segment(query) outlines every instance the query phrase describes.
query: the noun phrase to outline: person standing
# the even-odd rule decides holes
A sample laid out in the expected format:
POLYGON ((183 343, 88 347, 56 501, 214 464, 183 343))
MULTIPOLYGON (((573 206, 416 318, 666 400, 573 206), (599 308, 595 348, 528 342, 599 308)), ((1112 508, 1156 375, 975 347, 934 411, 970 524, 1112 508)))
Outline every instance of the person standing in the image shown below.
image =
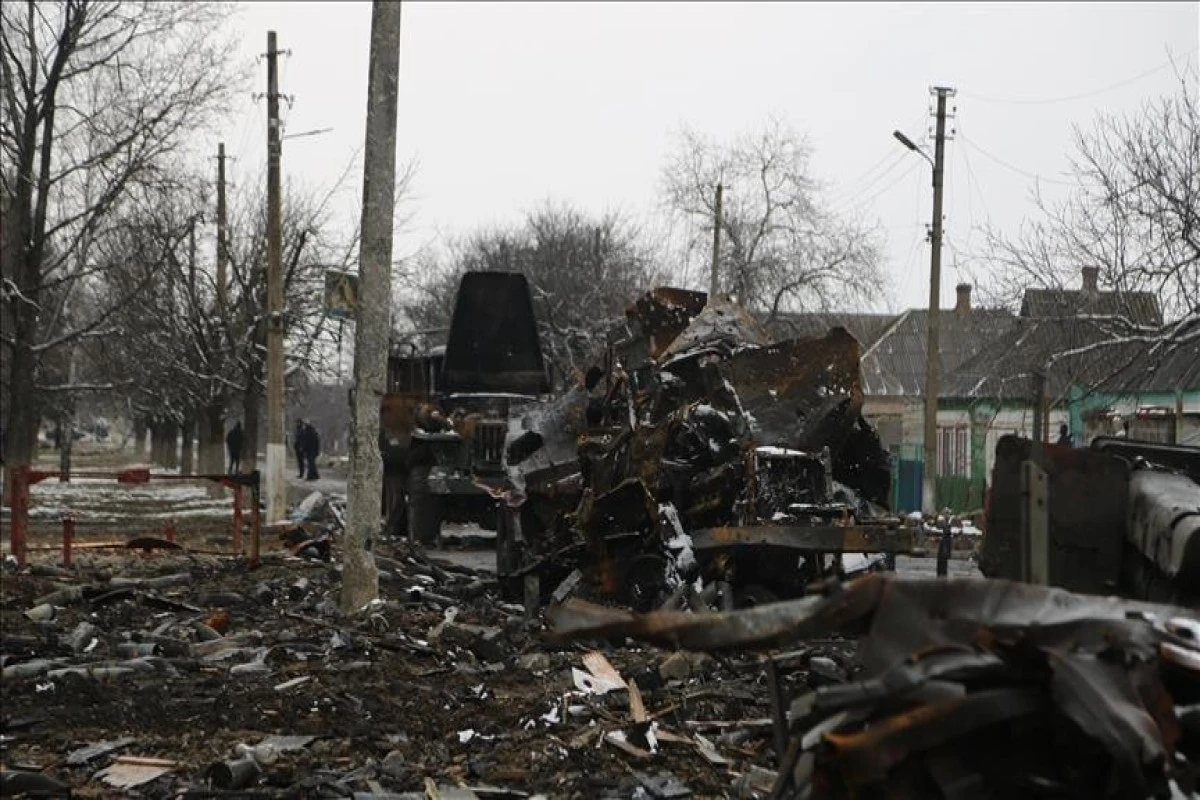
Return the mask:
POLYGON ((306 480, 312 481, 319 479, 319 475, 316 462, 317 457, 320 451, 320 437, 315 427, 310 423, 306 422, 304 426, 304 435, 305 453, 307 460, 307 471, 306 480))
POLYGON ((297 461, 298 479, 303 479, 305 476, 305 421, 302 419, 297 419, 292 437, 292 447, 297 461))
POLYGON ((1059 437, 1056 443, 1059 445, 1072 446, 1072 440, 1070 435, 1068 426, 1065 424, 1061 424, 1059 430, 1059 437))
POLYGON ((226 442, 229 460, 228 474, 239 474, 241 467, 241 457, 244 440, 244 434, 242 422, 239 419, 226 435, 226 442))

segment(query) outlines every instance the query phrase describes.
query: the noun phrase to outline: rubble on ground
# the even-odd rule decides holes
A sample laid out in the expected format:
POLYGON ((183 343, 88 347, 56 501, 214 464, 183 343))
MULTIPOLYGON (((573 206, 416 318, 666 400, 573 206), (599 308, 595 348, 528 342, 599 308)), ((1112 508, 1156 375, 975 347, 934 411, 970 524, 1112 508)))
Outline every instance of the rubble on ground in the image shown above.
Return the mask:
MULTIPOLYGON (((381 600, 348 615, 338 611, 339 572, 336 563, 265 549, 259 569, 248 569, 244 561, 174 551, 146 557, 87 553, 69 570, 40 561, 21 573, 7 572, 0 590, 3 794, 66 791, 80 797, 213 796, 242 791, 269 797, 709 797, 730 795, 730 786, 770 768, 768 706, 756 691, 765 676, 759 656, 713 658, 656 650, 545 644, 540 619, 497 598, 495 575, 429 559, 403 545, 380 545, 381 600)), ((835 636, 795 654, 789 681, 803 681, 810 658, 824 656, 846 671, 854 668, 853 642, 835 636)))
POLYGON ((763 778, 771 797, 982 797, 1134 798, 1194 796, 1200 776, 1200 620, 1194 610, 1071 594, 1065 591, 995 580, 907 580, 874 574, 845 585, 830 583, 819 596, 724 614, 655 613, 640 615, 574 600, 552 611, 559 640, 630 638, 659 645, 715 654, 800 646, 814 638, 838 632, 863 636, 858 655, 863 667, 852 679, 832 665, 809 661, 811 691, 784 692, 777 677, 758 691, 771 699, 774 770, 763 778))

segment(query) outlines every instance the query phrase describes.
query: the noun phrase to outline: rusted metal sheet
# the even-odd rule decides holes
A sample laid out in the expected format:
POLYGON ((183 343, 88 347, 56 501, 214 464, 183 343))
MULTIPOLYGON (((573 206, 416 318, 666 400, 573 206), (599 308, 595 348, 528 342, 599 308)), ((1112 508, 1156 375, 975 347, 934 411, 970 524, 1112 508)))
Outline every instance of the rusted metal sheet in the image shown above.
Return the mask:
POLYGON ((800 551, 870 553, 909 553, 915 546, 915 535, 910 528, 861 525, 756 525, 752 526, 729 526, 691 531, 693 546, 698 550, 718 549, 743 545, 763 545, 800 551))
POLYGON ((626 312, 632 338, 641 340, 645 357, 652 360, 658 359, 704 308, 707 301, 707 294, 671 287, 659 287, 647 293, 637 300, 626 312))
POLYGON ((742 308, 726 300, 717 298, 711 301, 665 349, 658 359, 665 367, 671 360, 684 354, 697 354, 713 350, 727 349, 731 351, 747 346, 766 346, 772 341, 770 335, 753 317, 742 308))
POLYGON ((861 410, 863 397, 860 378, 858 342, 843 329, 835 328, 824 338, 795 339, 756 349, 742 350, 720 365, 721 374, 732 386, 748 419, 751 435, 761 444, 784 443, 799 450, 818 451, 825 445, 836 451, 840 446, 850 423, 861 410))
MULTIPOLYGON (((1049 584, 1077 592, 1110 593, 1118 589, 1126 521, 1129 471, 1125 463, 1106 454, 1090 450, 1047 444, 1043 446, 1044 467, 1048 477, 1049 512, 1049 584)), ((1017 579, 1021 578, 1021 465, 1031 457, 1031 441, 1007 435, 998 441, 980 560, 981 571, 989 577, 1017 579)))

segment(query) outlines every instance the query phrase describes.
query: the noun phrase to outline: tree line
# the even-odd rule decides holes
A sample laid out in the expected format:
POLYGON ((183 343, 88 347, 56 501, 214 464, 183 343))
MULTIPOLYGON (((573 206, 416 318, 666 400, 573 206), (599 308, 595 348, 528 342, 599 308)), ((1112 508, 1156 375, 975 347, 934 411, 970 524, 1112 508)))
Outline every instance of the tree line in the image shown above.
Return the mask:
MULTIPOLYGON (((41 419, 71 420, 82 399, 100 397, 168 443, 156 457, 174 467, 176 440, 199 441, 199 463, 179 467, 219 472, 225 420, 244 418, 248 442, 256 442, 264 378, 265 202, 251 184, 231 192, 224 235, 217 238, 211 154, 197 152, 196 141, 211 141, 235 93, 250 91, 250 65, 237 63, 227 3, 146 0, 29 0, 0 4, 0 279, 0 399, 6 465, 30 464, 41 419), (217 279, 218 254, 227 266, 224 283, 217 279)), ((717 184, 723 187, 716 286, 767 321, 787 313, 861 309, 888 291, 882 233, 876 221, 837 214, 829 204, 805 136, 780 119, 770 119, 740 137, 721 141, 687 128, 678 133, 657 176, 662 213, 649 221, 621 211, 591 213, 569 203, 545 202, 508 227, 481 229, 442 241, 395 266, 394 336, 446 328, 459 275, 473 269, 519 270, 530 278, 545 351, 560 386, 574 380, 637 294, 663 283, 708 289, 717 184)), ((1027 226, 1012 236, 994 230, 980 270, 992 276, 998 293, 1033 285, 1060 285, 1083 265, 1097 266, 1106 288, 1155 291, 1167 317, 1158 330, 1134 329, 1118 314, 1110 321, 1113 340, 1137 337, 1173 348, 1200 343, 1200 128, 1195 75, 1182 74, 1178 91, 1127 117, 1103 116, 1076 136, 1075 189, 1064 204, 1039 203, 1027 226)), ((341 229, 328 210, 331 195, 289 186, 284 198, 283 243, 290 385, 320 378, 335 334, 322 310, 324 272, 331 267, 354 269, 359 231, 341 229)))

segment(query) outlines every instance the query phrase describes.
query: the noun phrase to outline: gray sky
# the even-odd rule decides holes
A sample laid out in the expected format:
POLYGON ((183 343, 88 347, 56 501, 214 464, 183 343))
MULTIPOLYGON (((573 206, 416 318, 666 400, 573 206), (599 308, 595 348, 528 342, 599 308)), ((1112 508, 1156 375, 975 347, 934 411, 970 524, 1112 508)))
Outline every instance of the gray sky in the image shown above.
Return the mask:
MULTIPOLYGON (((930 167, 891 138, 897 127, 921 142, 932 125, 930 85, 957 87, 957 139, 948 145, 942 299, 950 305, 957 281, 981 279, 957 253, 979 248, 978 227, 987 221, 1013 232, 1030 212, 1031 175, 1062 180, 1074 125, 1089 126, 1099 112, 1132 112, 1146 99, 1175 89, 1169 57, 1196 65, 1200 43, 1200 3, 1150 3, 563 3, 405 2, 402 38, 398 157, 419 162, 411 200, 414 219, 397 244, 401 254, 445 234, 514 221, 549 196, 594 212, 619 208, 641 217, 656 208, 661 167, 680 124, 720 138, 755 130, 773 113, 810 138, 813 168, 835 208, 861 210, 878 219, 888 237, 884 253, 893 288, 878 310, 927 304, 929 248, 924 239, 931 204, 930 167)), ((290 56, 281 61, 280 91, 295 98, 285 115, 288 135, 332 126, 330 133, 284 141, 283 166, 287 178, 318 187, 331 187, 351 162, 355 168, 337 201, 346 214, 359 203, 365 113, 370 3, 256 2, 240 4, 237 27, 248 59, 265 52, 266 30, 273 29, 290 56)), ((266 107, 247 98, 224 138, 236 161, 230 173, 248 178, 262 174, 266 107)), ((255 92, 265 91, 265 62, 258 62, 255 92)), ((1062 187, 1047 181, 1042 188, 1051 194, 1062 187)))

